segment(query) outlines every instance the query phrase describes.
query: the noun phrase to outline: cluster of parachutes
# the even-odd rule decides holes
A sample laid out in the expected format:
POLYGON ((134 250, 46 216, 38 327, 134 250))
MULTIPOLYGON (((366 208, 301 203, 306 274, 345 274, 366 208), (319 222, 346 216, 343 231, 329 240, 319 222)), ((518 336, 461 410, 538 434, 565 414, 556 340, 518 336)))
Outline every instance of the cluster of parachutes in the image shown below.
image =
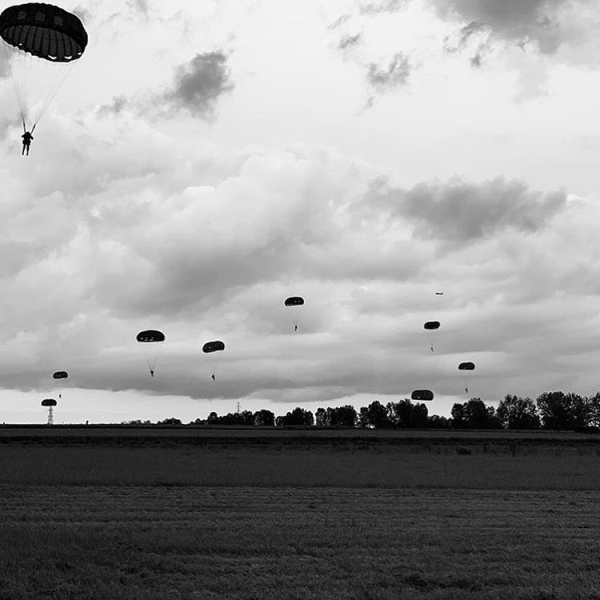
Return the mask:
MULTIPOLYGON (((161 347, 166 338, 164 333, 158 330, 145 330, 138 333, 135 340, 149 349, 145 353, 145 359, 151 376, 154 377, 155 373, 155 369, 161 347)), ((203 344, 202 348, 202 352, 207 355, 212 368, 211 379, 216 382, 216 373, 219 353, 225 351, 225 343, 221 340, 212 340, 203 344)), ((292 307, 296 311, 293 319, 294 331, 298 331, 299 319, 298 307, 304 306, 304 299, 299 296, 292 296, 287 298, 284 302, 284 307, 292 307)))
MULTIPOLYGON (((84 54, 88 41, 88 35, 80 19, 75 15, 55 5, 40 3, 27 3, 8 7, 0 15, 0 36, 6 51, 24 131, 33 131, 64 82, 72 66, 84 54)), ((152 347, 146 354, 146 360, 150 375, 154 376, 159 350, 153 346, 165 341, 165 334, 157 330, 144 330, 136 336, 137 342, 152 347)), ((290 296, 284 300, 284 305, 294 311, 294 331, 298 331, 299 317, 298 309, 304 305, 304 299, 299 296, 290 296)), ((210 356, 225 350, 225 343, 219 339, 204 343, 202 352, 210 356)), ((435 320, 424 323, 424 329, 430 333, 430 348, 433 353, 436 334, 442 324, 435 320)), ((433 400, 434 394, 429 390, 413 390, 411 398, 417 400, 433 400)), ((475 365, 471 362, 461 362, 457 368, 461 371, 474 371, 475 365)), ((54 379, 63 379, 69 377, 65 371, 58 371, 53 374, 54 379)), ((210 377, 215 381, 216 364, 210 377)), ((53 399, 46 399, 44 406, 54 406, 47 403, 53 399)), ((436 296, 442 296, 444 292, 436 292, 436 296)), ((466 384, 465 391, 469 392, 466 384)))
MULTIPOLYGON (((162 344, 166 338, 162 331, 151 329, 140 331, 136 336, 136 340, 145 350, 144 355, 150 375, 154 378, 156 365, 162 344)), ((221 340, 212 340, 204 343, 201 350, 207 357, 212 368, 211 379, 216 382, 216 370, 219 354, 225 350, 225 343, 221 340)), ((298 331, 299 319, 299 307, 304 306, 304 299, 299 296, 290 296, 284 300, 284 306, 294 311, 293 320, 294 331, 298 331)), ((416 389, 411 392, 411 400, 430 401, 434 399, 434 393, 427 389, 416 389)), ((441 324, 438 320, 425 322, 424 329, 429 332, 435 332, 440 329, 441 324)), ((461 362, 458 366, 458 370, 467 372, 475 370, 475 364, 471 362, 461 362)), ((52 379, 59 380, 68 378, 68 373, 64 371, 55 371, 52 379)), ((42 402, 42 406, 56 406, 56 401, 52 399, 47 399, 42 402), (49 404, 50 400, 55 404, 49 404)), ((433 339, 430 339, 430 350, 434 351, 433 339)), ((465 392, 468 393, 468 388, 465 380, 465 392)), ((436 295, 443 295, 443 292, 436 292, 436 295)), ((59 393, 59 399, 63 395, 59 393)))
MULTIPOLYGON (((435 337, 437 332, 441 327, 441 323, 435 320, 425 322, 423 327, 428 333, 430 337, 430 349, 433 353, 435 351, 434 346, 435 337)), ((411 395, 411 399, 423 401, 433 400, 434 396, 433 392, 430 390, 424 389, 426 390, 414 390, 411 395)), ((458 370, 467 372, 475 370, 475 363, 468 361, 470 362, 461 362, 458 366, 458 370)), ((464 384, 465 393, 469 393, 467 379, 465 376, 464 384)), ((436 292, 436 296, 442 296, 444 292, 436 292)))

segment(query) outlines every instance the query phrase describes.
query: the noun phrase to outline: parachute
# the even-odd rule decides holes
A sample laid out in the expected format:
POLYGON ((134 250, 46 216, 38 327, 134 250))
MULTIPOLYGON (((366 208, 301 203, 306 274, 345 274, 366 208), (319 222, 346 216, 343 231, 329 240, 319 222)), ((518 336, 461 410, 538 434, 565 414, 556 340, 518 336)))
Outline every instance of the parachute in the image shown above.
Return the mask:
POLYGON ((202 348, 203 352, 209 355, 209 361, 211 368, 211 378, 216 382, 216 372, 218 364, 218 358, 212 356, 213 353, 222 351, 226 348, 223 342, 219 340, 213 340, 205 343, 202 348))
MULTIPOLYGON (((458 365, 458 370, 465 371, 471 371, 475 370, 475 364, 472 362, 463 362, 458 365)), ((468 394, 469 392, 467 382, 468 384, 468 378, 465 374, 464 380, 465 388, 464 388, 466 393, 468 394)))
POLYGON ((425 389, 423 390, 414 390, 411 395, 411 399, 413 400, 430 401, 434 399, 434 395, 432 391, 425 389))
POLYGON ((41 406, 46 407, 48 407, 48 419, 47 424, 52 426, 53 422, 53 407, 57 406, 57 402, 55 399, 49 398, 41 401, 41 406))
POLYGON ((294 327, 294 331, 297 331, 298 327, 299 317, 299 307, 304 306, 304 299, 299 296, 290 296, 284 302, 285 307, 295 307, 291 309, 295 312, 293 321, 294 327))
POLYGON ((226 348, 222 341, 209 341, 203 345, 202 349, 204 353, 212 353, 218 351, 222 351, 226 348))
POLYGON ((155 330, 146 330, 138 333, 136 337, 137 342, 142 343, 144 346, 145 359, 150 373, 153 378, 154 372, 159 352, 162 346, 161 342, 165 342, 165 336, 161 331, 155 330), (159 343, 157 347, 148 345, 149 344, 159 343))
POLYGON ((163 333, 157 330, 147 330, 141 332, 137 334, 136 339, 137 341, 142 343, 161 342, 165 342, 165 337, 163 333))
MULTIPOLYGON (((65 371, 57 371, 53 373, 53 379, 57 380, 66 379, 68 378, 68 373, 65 371)), ((61 400, 62 398, 62 388, 58 391, 58 395, 61 400)))
POLYGON ((0 15, 0 36, 3 40, 14 85, 24 130, 32 132, 63 84, 76 61, 83 55, 88 42, 88 35, 80 19, 75 15, 57 6, 43 3, 28 3, 8 7, 0 15))
POLYGON ((459 370, 474 370, 475 368, 475 366, 473 362, 462 362, 464 363, 460 363, 458 367, 459 370))
POLYGON ((435 295, 442 296, 440 295, 444 295, 444 292, 435 292, 435 295))
MULTIPOLYGON (((440 328, 440 322, 438 321, 429 321, 424 324, 424 329, 430 331, 434 331, 440 328)), ((434 350, 434 343, 436 335, 433 332, 430 336, 430 348, 433 353, 434 350)))

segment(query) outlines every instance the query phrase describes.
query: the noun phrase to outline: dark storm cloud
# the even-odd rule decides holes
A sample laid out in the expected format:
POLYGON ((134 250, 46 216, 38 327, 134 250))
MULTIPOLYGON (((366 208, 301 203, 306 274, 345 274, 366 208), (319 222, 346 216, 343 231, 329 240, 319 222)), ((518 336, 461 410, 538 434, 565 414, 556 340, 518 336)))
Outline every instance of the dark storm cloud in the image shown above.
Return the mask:
POLYGON ((179 67, 176 74, 173 89, 164 95, 164 99, 172 103, 175 108, 189 110, 191 114, 205 118, 209 118, 213 116, 218 101, 226 93, 230 92, 234 87, 230 79, 229 70, 227 66, 227 55, 219 50, 196 55, 190 62, 179 67))
POLYGON ((411 66, 409 60, 402 52, 397 52, 387 64, 383 66, 372 63, 367 66, 367 79, 370 85, 377 91, 382 92, 399 87, 406 84, 411 72, 411 66))
POLYGON ((369 194, 364 201, 380 198, 376 205, 387 207, 392 218, 408 219, 414 223, 416 235, 441 240, 453 246, 460 246, 495 235, 499 231, 509 228, 520 231, 535 232, 545 227, 553 217, 566 206, 566 191, 546 193, 535 192, 519 181, 508 181, 499 178, 479 184, 455 181, 444 184, 422 183, 407 191, 387 187, 386 182, 376 181, 373 185, 373 195, 369 194))
POLYGON ((557 8, 569 5, 566 0, 429 0, 443 19, 460 19, 468 23, 459 30, 463 46, 474 32, 484 27, 489 28, 493 37, 521 45, 530 40, 536 41, 540 52, 550 54, 556 52, 561 42, 559 25, 557 17, 557 8))

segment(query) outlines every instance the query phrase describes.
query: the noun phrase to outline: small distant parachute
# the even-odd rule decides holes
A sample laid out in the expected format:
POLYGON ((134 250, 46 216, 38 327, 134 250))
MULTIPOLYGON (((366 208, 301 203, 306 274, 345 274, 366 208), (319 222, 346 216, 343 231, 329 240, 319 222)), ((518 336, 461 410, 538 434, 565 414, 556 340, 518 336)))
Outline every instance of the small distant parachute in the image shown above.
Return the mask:
POLYGON ((162 344, 165 340, 165 335, 161 331, 155 330, 145 330, 138 333, 136 337, 137 342, 142 343, 144 348, 144 357, 151 375, 153 378, 157 360, 162 344), (155 342, 159 345, 154 346, 155 342))
MULTIPOLYGON (((458 369, 462 371, 474 371, 475 369, 475 364, 472 362, 463 362, 459 364, 458 369)), ((469 377, 465 376, 464 381, 465 386, 464 388, 466 393, 469 393, 469 391, 467 383, 468 378, 469 377)))
POLYGON ((53 378, 56 379, 64 379, 68 378, 68 373, 65 371, 57 371, 53 373, 53 378))
POLYGON ((299 296, 290 296, 284 302, 285 307, 297 307, 292 309, 295 313, 294 317, 294 331, 298 331, 299 313, 299 307, 304 306, 304 299, 299 296))
POLYGON ((49 425, 53 425, 53 407, 57 406, 57 402, 56 400, 51 398, 48 398, 41 401, 41 406, 46 407, 48 407, 48 419, 47 424, 49 425))
MULTIPOLYGON (((427 321, 424 325, 424 329, 430 331, 434 331, 440 328, 440 322, 438 321, 427 321)), ((430 336, 430 348, 433 353, 434 350, 434 343, 436 335, 436 334, 432 333, 430 336)))
POLYGON ((459 364, 458 369, 461 370, 474 370, 475 368, 475 366, 473 362, 463 362, 459 364))
POLYGON ((302 297, 298 296, 293 296, 287 298, 284 303, 285 306, 299 306, 304 305, 304 300, 302 297))
POLYGON ((212 354, 216 352, 220 352, 225 349, 225 345, 222 341, 218 340, 214 340, 205 343, 202 348, 203 352, 209 355, 209 359, 211 366, 212 370, 211 377, 213 381, 216 381, 216 372, 218 364, 218 360, 216 357, 212 357, 212 354))
POLYGON ((411 400, 431 401, 434 399, 434 395, 432 391, 425 389, 421 390, 414 390, 411 395, 411 400))
POLYGON ((143 343, 160 342, 164 342, 165 338, 164 334, 160 331, 156 330, 145 330, 137 334, 136 339, 139 342, 143 343))
POLYGON ((442 296, 440 295, 444 295, 444 292, 435 292, 435 295, 442 296))
POLYGON ((75 15, 57 6, 43 3, 27 3, 8 7, 0 15, 0 37, 3 41, 7 54, 23 126, 26 131, 32 131, 58 92, 70 72, 72 67, 83 54, 88 42, 88 35, 80 19, 75 15))
POLYGON ((210 353, 219 351, 223 351, 226 347, 222 341, 217 340, 215 341, 209 341, 204 344, 202 349, 204 353, 210 353))

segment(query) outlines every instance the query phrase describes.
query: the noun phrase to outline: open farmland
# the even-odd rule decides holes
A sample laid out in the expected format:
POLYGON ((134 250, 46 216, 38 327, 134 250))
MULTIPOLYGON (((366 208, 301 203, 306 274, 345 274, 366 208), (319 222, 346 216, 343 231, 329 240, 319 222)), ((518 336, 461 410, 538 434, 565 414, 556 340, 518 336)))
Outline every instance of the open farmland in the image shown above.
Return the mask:
POLYGON ((0 598, 125 598, 132 599, 185 598, 366 598, 588 598, 600 596, 600 572, 597 559, 600 543, 600 444, 592 434, 520 434, 496 432, 424 432, 228 430, 221 429, 13 428, 0 430, 0 561, 0 598))

